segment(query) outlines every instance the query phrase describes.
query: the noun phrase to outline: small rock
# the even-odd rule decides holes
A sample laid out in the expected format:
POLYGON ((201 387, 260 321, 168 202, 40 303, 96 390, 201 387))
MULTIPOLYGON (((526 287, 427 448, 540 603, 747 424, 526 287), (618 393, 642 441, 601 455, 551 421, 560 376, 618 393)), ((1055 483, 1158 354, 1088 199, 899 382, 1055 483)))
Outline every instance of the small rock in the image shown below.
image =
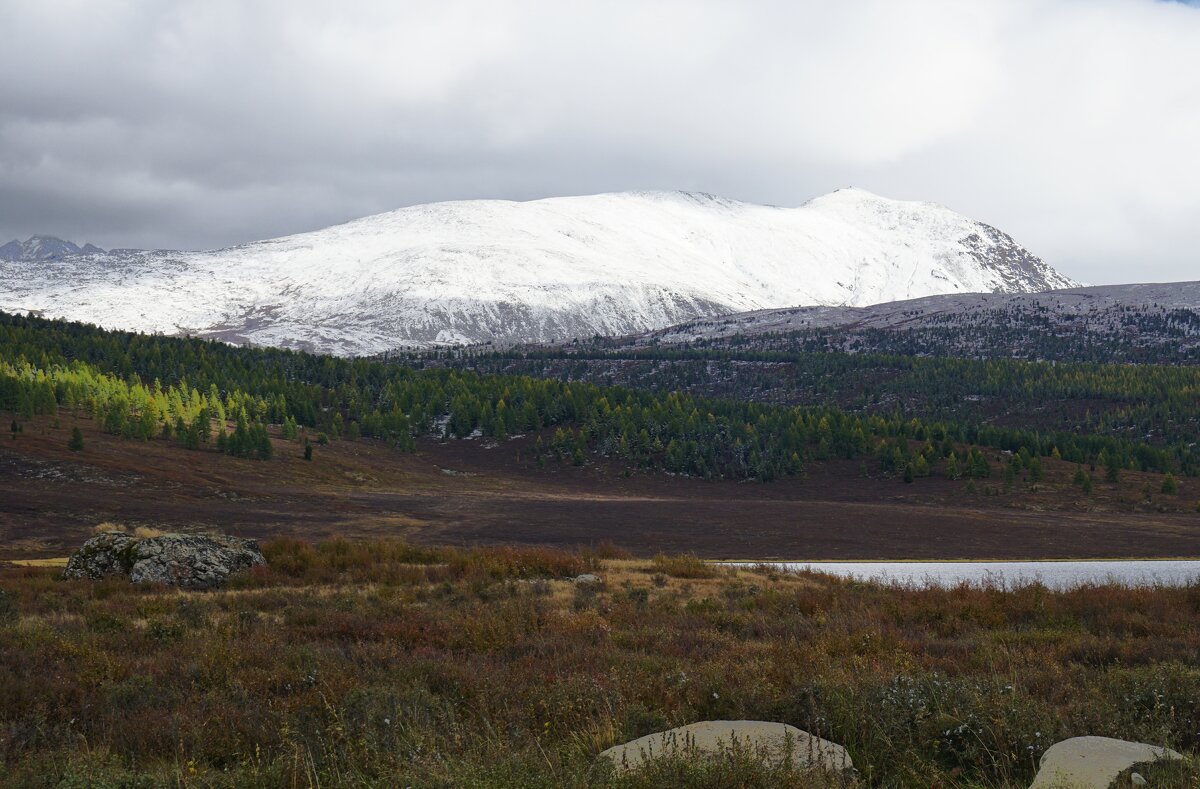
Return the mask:
POLYGON ((1042 755, 1039 771, 1029 789, 1047 789, 1063 787, 1074 789, 1107 789, 1126 770, 1135 765, 1162 760, 1171 760, 1183 758, 1178 752, 1162 747, 1104 737, 1085 736, 1068 739, 1054 744, 1042 755))
POLYGON ((577 576, 571 579, 574 584, 581 585, 592 585, 601 583, 601 578, 597 575, 589 573, 585 573, 577 576))
POLYGON ((1130 776, 1131 784, 1135 786, 1145 786, 1149 784, 1144 777, 1137 772, 1133 772, 1130 776))
POLYGON ((800 768, 812 767, 832 771, 853 770, 852 760, 844 747, 783 723, 756 721, 705 721, 645 736, 603 751, 598 757, 611 760, 619 771, 634 770, 649 758, 677 752, 714 755, 735 746, 759 753, 780 764, 790 762, 792 766, 800 768))
POLYGON ((232 573, 266 562, 256 541, 221 535, 216 536, 168 534, 155 537, 139 538, 119 532, 106 532, 92 538, 72 555, 64 572, 65 578, 86 578, 96 580, 112 575, 127 576, 133 583, 159 583, 193 589, 205 589, 220 586, 232 573))

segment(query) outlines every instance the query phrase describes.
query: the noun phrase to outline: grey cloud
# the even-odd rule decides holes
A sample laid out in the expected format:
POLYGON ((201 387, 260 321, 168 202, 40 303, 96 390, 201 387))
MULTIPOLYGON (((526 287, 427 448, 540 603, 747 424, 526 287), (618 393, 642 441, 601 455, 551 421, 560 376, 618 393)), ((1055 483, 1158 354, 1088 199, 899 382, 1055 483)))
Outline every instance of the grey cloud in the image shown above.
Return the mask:
POLYGON ((625 2, 314 2, 8 0, 0 8, 7 46, 0 50, 0 241, 44 231, 108 246, 211 247, 305 230, 408 204, 474 197, 526 198, 626 189, 693 188, 751 201, 790 205, 851 182, 889 196, 937 201, 1001 227, 1075 278, 1093 282, 1197 278, 1200 201, 1200 54, 1200 8, 1142 0, 990 0, 986 2, 625 2))

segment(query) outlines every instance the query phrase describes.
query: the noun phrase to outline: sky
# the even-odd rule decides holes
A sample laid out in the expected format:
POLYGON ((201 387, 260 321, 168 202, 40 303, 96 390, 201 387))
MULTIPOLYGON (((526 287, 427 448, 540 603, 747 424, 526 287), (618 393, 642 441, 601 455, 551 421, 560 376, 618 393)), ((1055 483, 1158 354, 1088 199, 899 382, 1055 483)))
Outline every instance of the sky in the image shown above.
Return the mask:
POLYGON ((692 189, 753 202, 790 206, 852 184, 889 197, 937 202, 1004 230, 1061 271, 1087 283, 1200 279, 1200 6, 1160 0, 908 0, 706 2, 702 0, 312 2, 308 0, 0 0, 0 242, 41 232, 108 247, 211 248, 314 229, 411 204, 453 199, 517 199, 641 189, 692 189))

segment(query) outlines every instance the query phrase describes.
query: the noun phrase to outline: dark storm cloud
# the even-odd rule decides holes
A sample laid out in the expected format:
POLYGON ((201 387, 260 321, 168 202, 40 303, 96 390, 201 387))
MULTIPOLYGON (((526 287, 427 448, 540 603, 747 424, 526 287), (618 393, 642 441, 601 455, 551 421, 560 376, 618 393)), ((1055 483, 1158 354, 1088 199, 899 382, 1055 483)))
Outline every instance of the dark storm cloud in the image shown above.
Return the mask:
POLYGON ((412 203, 474 197, 527 198, 625 189, 684 188, 788 206, 850 182, 895 197, 933 200, 998 225, 1077 278, 1092 281, 1196 278, 1200 233, 1200 55, 1200 10, 1147 0, 861 3, 541 2, 198 2, 0 1, 6 44, 0 51, 0 241, 42 231, 109 246, 210 247, 304 230, 412 203))

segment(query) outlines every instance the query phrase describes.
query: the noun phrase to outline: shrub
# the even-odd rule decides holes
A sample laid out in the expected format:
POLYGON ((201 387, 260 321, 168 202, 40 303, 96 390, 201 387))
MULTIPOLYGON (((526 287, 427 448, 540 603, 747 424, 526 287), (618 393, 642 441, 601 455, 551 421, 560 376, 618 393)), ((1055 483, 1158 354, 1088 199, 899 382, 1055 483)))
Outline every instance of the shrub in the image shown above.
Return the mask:
POLYGON ((659 554, 653 558, 652 563, 654 571, 673 577, 691 579, 713 578, 717 576, 717 568, 711 563, 705 561, 693 554, 686 554, 669 556, 664 554, 659 554))

